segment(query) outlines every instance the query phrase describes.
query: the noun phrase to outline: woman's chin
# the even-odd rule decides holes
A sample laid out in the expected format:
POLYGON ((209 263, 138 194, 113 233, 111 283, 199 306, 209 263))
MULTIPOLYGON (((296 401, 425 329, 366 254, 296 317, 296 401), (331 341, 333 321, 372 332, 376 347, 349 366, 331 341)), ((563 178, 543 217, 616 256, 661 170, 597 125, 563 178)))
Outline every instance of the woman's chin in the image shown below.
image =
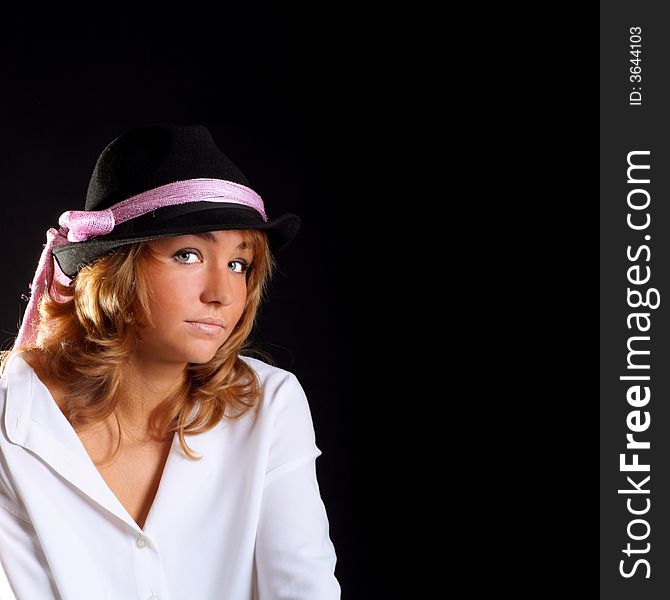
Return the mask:
POLYGON ((215 354, 211 354, 210 356, 206 358, 202 357, 197 357, 192 360, 188 361, 191 364, 204 364, 208 363, 214 358, 215 354))
POLYGON ((204 364, 210 362, 215 356, 219 346, 212 346, 211 348, 203 349, 198 349, 188 353, 188 362, 192 364, 204 364))

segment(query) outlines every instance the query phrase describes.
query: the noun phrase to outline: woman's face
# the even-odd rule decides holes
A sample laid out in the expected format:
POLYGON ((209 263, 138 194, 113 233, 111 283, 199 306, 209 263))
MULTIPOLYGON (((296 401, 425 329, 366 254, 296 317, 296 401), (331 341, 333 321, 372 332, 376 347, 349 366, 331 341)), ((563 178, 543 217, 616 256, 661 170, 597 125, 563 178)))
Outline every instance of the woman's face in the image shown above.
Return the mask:
POLYGON ((252 250, 246 245, 242 232, 231 230, 175 236, 146 242, 156 256, 147 261, 146 270, 150 285, 149 306, 153 324, 141 329, 137 352, 139 358, 153 362, 174 363, 205 363, 212 359, 216 351, 228 338, 242 315, 247 295, 246 272, 253 259, 252 250))

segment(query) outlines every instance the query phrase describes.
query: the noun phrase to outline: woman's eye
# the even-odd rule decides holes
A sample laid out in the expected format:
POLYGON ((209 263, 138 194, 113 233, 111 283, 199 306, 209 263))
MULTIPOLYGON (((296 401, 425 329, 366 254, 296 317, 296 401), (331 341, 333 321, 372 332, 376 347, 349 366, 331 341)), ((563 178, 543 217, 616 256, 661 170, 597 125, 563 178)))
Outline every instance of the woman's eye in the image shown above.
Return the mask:
POLYGON ((249 265, 245 262, 236 260, 230 262, 229 265, 233 265, 233 271, 236 273, 243 273, 247 271, 249 267, 249 265))
POLYGON ((176 261, 184 264, 192 264, 199 261, 198 255, 195 251, 189 250, 181 250, 175 253, 174 257, 176 261), (196 260, 189 260, 189 257, 195 257, 196 260))

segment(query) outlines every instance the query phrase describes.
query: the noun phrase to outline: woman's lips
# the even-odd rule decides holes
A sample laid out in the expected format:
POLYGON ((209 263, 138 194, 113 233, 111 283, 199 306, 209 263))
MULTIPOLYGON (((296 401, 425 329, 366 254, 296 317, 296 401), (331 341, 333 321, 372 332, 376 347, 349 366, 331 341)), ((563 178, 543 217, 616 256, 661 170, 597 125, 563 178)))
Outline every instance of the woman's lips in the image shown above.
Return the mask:
POLYGON ((225 330, 223 326, 218 324, 205 322, 195 321, 187 321, 186 323, 191 326, 195 330, 210 335, 214 335, 219 334, 225 330))

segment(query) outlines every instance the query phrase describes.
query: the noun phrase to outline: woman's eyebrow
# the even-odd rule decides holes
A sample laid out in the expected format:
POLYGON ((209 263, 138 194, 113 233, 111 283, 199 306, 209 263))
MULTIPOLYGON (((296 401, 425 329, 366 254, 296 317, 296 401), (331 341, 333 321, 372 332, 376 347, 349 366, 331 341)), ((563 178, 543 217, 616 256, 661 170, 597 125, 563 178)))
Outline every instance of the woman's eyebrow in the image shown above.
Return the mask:
POLYGON ((210 232, 203 232, 201 233, 195 233, 191 234, 193 235, 200 238, 205 240, 213 244, 216 240, 215 236, 210 232))
MULTIPOLYGON (((210 232, 202 232, 200 233, 193 233, 192 235, 198 237, 207 241, 211 243, 216 243, 216 237, 210 232)), ((242 241, 236 248, 236 250, 250 249, 251 247, 246 241, 242 241)))

